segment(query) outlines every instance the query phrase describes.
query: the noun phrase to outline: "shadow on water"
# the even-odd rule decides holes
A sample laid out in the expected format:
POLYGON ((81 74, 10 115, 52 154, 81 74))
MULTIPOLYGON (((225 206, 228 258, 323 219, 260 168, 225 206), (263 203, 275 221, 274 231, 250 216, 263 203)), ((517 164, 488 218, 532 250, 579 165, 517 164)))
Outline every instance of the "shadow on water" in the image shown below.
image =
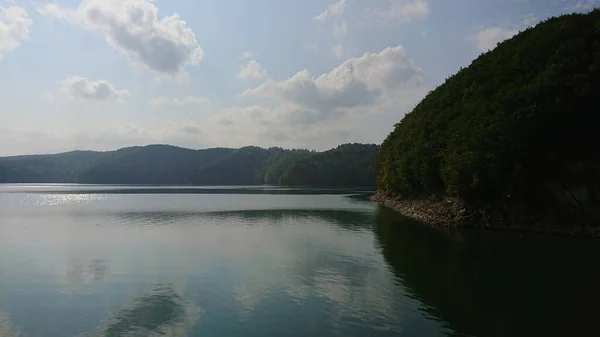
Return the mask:
POLYGON ((425 304, 427 312, 446 321, 458 335, 490 336, 600 336, 600 321, 597 317, 600 297, 600 272, 596 264, 600 257, 600 244, 597 240, 489 231, 465 231, 449 234, 406 218, 389 209, 381 207, 378 212, 374 229, 385 259, 400 282, 411 291, 413 296, 425 304))
POLYGON ((165 285, 155 285, 152 289, 141 296, 135 299, 128 305, 114 314, 109 320, 105 328, 98 334, 85 334, 79 336, 99 336, 110 337, 133 336, 168 336, 172 337, 187 336, 189 328, 196 324, 200 317, 201 309, 191 303, 186 303, 181 297, 171 286, 165 285))
POLYGON ((184 219, 201 222, 208 219, 217 220, 227 220, 223 223, 230 223, 232 219, 239 218, 241 223, 250 225, 257 224, 264 224, 265 221, 273 223, 282 223, 288 220, 295 221, 303 219, 313 219, 328 222, 350 231, 358 231, 363 230, 368 227, 373 223, 375 215, 371 212, 365 212, 338 210, 246 210, 244 211, 202 212, 125 212, 117 213, 117 216, 125 220, 124 223, 146 224, 155 226, 158 225, 168 225, 184 219))

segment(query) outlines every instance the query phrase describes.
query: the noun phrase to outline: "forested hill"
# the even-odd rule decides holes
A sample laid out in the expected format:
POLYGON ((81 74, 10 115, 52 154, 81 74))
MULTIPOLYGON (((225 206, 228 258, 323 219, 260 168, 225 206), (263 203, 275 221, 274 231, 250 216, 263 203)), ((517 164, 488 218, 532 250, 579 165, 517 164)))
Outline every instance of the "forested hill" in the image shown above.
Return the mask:
POLYGON ((596 9, 586 14, 573 14, 551 18, 501 43, 493 50, 483 54, 427 95, 395 128, 382 144, 378 164, 378 189, 385 193, 406 198, 425 198, 435 195, 461 198, 470 206, 490 209, 505 220, 516 214, 530 214, 532 219, 541 219, 550 213, 573 222, 600 226, 600 139, 598 123, 600 110, 600 10, 596 9))
POLYGON ((8 157, 0 158, 0 182, 9 183, 79 183, 102 184, 184 184, 207 185, 245 185, 268 184, 276 185, 329 187, 340 186, 354 187, 363 186, 375 187, 375 174, 372 168, 379 147, 375 145, 361 144, 345 144, 331 150, 323 152, 277 148, 244 147, 239 149, 217 148, 195 150, 165 145, 153 145, 142 147, 131 147, 107 152, 77 151, 59 154, 8 157))

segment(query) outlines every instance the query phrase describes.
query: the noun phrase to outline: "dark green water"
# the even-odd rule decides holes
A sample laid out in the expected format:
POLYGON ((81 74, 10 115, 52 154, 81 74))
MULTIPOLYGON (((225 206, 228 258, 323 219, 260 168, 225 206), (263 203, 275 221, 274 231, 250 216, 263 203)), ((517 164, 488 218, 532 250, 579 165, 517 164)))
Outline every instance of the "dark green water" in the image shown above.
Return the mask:
POLYGON ((236 187, 187 188, 60 185, 0 185, 0 336, 392 336, 600 336, 600 241, 594 240, 497 232, 465 231, 450 234, 415 223, 391 211, 358 198, 347 197, 356 191, 236 187))

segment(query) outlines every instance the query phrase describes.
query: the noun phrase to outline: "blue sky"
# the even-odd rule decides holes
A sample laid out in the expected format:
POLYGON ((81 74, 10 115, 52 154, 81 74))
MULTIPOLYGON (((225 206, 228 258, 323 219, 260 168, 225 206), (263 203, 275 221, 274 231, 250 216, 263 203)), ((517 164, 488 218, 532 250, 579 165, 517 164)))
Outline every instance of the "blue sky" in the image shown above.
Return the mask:
POLYGON ((109 150, 126 146, 164 143, 194 148, 219 146, 238 147, 247 145, 326 149, 347 142, 381 142, 401 118, 432 89, 484 51, 521 30, 551 16, 574 12, 585 12, 600 5, 600 0, 307 0, 300 1, 268 0, 88 0, 30 1, 0 0, 0 155, 47 153, 78 149, 109 150))

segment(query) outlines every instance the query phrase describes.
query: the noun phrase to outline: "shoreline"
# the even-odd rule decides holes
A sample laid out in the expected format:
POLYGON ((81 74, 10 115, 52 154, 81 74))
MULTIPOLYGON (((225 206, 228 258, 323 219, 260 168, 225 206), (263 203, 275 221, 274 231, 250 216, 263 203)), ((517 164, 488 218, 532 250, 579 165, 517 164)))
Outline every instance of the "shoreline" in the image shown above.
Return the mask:
POLYGON ((588 227, 577 225, 570 226, 560 225, 556 222, 550 221, 537 221, 523 217, 517 220, 509 221, 496 218, 492 218, 485 221, 475 221, 474 218, 479 214, 471 209, 462 201, 456 198, 405 199, 396 196, 392 196, 377 190, 369 199, 417 221, 444 230, 454 230, 460 228, 472 228, 546 234, 555 235, 600 238, 600 227, 588 227))

